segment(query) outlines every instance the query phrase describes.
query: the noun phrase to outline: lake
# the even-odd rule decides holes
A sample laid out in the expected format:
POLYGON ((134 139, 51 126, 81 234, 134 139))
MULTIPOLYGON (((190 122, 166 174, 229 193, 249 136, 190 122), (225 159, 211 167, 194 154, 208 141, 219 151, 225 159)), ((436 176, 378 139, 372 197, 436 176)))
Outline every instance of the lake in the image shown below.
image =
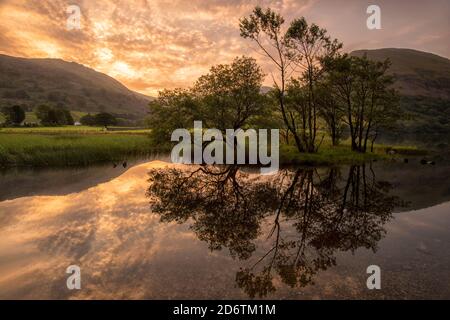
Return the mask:
POLYGON ((233 167, 188 167, 156 160, 145 162, 128 163, 126 167, 101 166, 85 168, 40 170, 11 170, 0 173, 0 299, 336 299, 450 299, 450 163, 438 163, 434 166, 420 164, 417 158, 408 162, 374 162, 363 165, 313 168, 285 168, 273 176, 260 176, 257 169, 233 167), (66 286, 66 267, 77 264, 81 269, 81 290, 68 290, 66 286), (369 290, 366 285, 367 269, 371 264, 381 268, 381 290, 369 290))

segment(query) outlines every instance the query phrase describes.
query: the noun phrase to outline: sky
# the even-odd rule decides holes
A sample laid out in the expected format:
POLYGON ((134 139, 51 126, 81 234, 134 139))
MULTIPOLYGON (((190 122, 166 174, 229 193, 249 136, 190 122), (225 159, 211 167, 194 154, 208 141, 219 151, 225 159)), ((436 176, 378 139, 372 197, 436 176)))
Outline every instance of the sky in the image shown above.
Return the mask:
MULTIPOLYGON (((149 95, 156 96, 159 90, 191 86, 200 75, 207 73, 212 65, 231 62, 235 56, 249 55, 256 58, 268 75, 271 71, 271 66, 258 52, 256 48, 249 40, 241 39, 239 31, 239 18, 249 15, 255 6, 270 7, 283 15, 287 24, 293 19, 303 16, 309 21, 327 29, 330 35, 344 43, 344 51, 391 47, 415 49, 434 53, 450 59, 450 0, 442 0, 273 0, 91 0, 0 0, 0 53, 29 58, 58 58, 79 63, 112 76, 131 89, 149 95), (369 16, 366 11, 369 5, 378 5, 381 10, 381 30, 371 30, 367 28, 366 21, 369 16), (67 21, 70 15, 66 11, 69 5, 79 5, 81 16, 81 29, 68 30, 67 21)), ((266 85, 272 81, 267 76, 266 85)))

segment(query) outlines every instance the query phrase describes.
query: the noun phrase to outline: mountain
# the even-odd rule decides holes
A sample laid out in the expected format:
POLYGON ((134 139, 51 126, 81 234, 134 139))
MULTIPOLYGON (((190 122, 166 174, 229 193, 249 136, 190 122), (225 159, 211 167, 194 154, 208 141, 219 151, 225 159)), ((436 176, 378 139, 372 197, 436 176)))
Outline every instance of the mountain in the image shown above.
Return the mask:
POLYGON ((148 103, 151 98, 139 93, 132 91, 113 78, 77 63, 69 62, 59 59, 31 59, 15 57, 0 54, 0 105, 21 104, 30 110, 35 106, 41 103, 46 103, 76 111, 93 112, 108 112, 124 118, 134 119, 146 114, 148 103))
POLYGON ((404 96, 425 96, 446 99, 450 99, 450 60, 446 58, 433 54, 409 49, 401 49, 387 48, 389 49, 365 50, 353 51, 350 55, 362 57, 365 53, 369 59, 381 61, 389 58, 392 64, 390 70, 396 77, 396 86, 404 96))
POLYGON ((398 131, 403 133, 424 134, 450 134, 450 60, 446 58, 433 54, 409 49, 404 49, 386 48, 388 49, 366 50, 353 51, 350 55, 357 56, 361 56, 366 55, 370 59, 378 61, 389 59, 392 63, 390 71, 396 78, 395 86, 399 91, 401 95, 401 106, 410 118, 408 121, 403 121, 398 131))
MULTIPOLYGON (((25 106, 30 111, 35 106, 41 103, 50 103, 56 106, 63 106, 70 110, 95 113, 103 111, 112 113, 121 118, 132 119, 140 119, 147 111, 148 103, 152 98, 130 90, 116 80, 102 73, 73 62, 68 62, 58 59, 30 59, 13 57, 0 54, 0 105, 10 104, 19 104, 25 106)), ((397 131, 397 137, 406 133, 431 135, 435 134, 450 134, 450 60, 433 54, 409 49, 388 48, 384 49, 354 51, 350 55, 357 56, 367 55, 368 59, 379 60, 391 59, 392 65, 390 71, 396 78, 395 86, 401 94, 401 106, 410 119, 402 122, 397 131)), ((262 88, 263 93, 269 88, 262 88)))

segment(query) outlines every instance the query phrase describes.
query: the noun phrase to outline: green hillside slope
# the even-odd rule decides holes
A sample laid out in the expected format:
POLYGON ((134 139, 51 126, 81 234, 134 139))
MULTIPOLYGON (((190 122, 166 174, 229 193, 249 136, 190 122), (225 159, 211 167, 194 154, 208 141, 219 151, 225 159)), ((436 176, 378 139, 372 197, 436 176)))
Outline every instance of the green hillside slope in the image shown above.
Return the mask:
POLYGON ((18 104, 26 106, 30 109, 40 103, 48 103, 57 106, 63 106, 70 110, 89 112, 108 112, 120 115, 125 115, 130 118, 140 116, 146 113, 149 99, 145 96, 130 90, 116 80, 104 74, 79 64, 58 59, 29 59, 0 55, 0 105, 11 104, 18 104))

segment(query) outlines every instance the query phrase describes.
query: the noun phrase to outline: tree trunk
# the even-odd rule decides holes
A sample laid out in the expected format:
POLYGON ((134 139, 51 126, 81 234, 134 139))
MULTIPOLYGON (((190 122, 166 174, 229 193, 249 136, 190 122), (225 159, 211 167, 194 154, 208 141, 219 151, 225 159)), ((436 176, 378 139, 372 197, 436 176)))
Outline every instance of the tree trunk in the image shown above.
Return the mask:
POLYGON ((372 140, 371 143, 371 151, 373 154, 374 150, 374 145, 375 141, 377 138, 378 133, 376 130, 375 135, 372 140))
POLYGON ((351 145, 352 151, 356 151, 357 150, 356 139, 356 131, 353 125, 352 116, 351 103, 349 95, 347 98, 347 113, 349 128, 350 129, 351 145))

